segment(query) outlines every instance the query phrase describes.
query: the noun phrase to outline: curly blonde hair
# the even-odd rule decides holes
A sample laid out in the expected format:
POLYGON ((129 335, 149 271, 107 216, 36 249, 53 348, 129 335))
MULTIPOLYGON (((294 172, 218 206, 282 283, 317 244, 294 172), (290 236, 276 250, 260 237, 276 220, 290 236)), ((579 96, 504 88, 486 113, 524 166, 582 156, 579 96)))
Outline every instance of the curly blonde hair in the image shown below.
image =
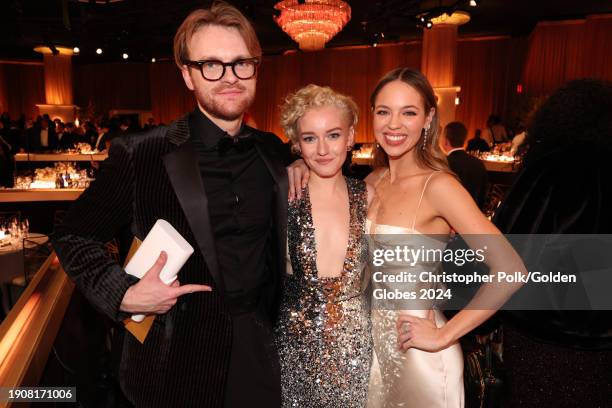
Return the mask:
POLYGON ((355 102, 348 96, 341 94, 326 86, 321 86, 310 84, 287 96, 284 103, 281 108, 281 117, 280 122, 286 137, 291 141, 293 151, 298 151, 296 147, 299 143, 298 122, 309 109, 329 106, 334 106, 340 109, 344 114, 350 126, 355 129, 358 122, 358 108, 355 102))

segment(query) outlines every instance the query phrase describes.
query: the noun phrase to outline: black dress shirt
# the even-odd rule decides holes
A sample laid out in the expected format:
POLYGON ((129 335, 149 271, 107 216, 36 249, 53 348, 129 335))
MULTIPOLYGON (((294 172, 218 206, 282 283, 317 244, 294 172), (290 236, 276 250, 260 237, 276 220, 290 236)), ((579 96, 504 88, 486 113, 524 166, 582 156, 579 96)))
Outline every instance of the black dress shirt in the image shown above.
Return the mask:
MULTIPOLYGON (((189 117, 189 124, 207 197, 211 223, 215 240, 218 261, 225 291, 231 297, 246 294, 265 284, 268 272, 266 264, 267 247, 271 233, 273 194, 274 182, 266 166, 252 143, 247 143, 240 148, 218 149, 217 145, 221 139, 231 136, 217 126, 197 108, 189 117)), ((248 137, 250 127, 243 125, 236 137, 240 138, 248 137)))

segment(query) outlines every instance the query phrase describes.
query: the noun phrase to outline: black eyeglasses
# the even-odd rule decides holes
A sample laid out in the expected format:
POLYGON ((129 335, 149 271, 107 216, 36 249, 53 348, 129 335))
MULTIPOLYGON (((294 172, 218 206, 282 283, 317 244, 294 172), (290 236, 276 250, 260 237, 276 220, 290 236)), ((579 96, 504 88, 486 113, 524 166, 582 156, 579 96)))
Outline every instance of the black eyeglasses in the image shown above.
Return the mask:
POLYGON ((196 67, 199 69, 204 79, 210 81, 218 81, 225 75, 226 67, 231 67, 234 75, 241 80, 246 80, 255 76, 257 71, 257 67, 259 64, 259 59, 255 58, 250 58, 248 59, 240 59, 233 62, 225 63, 221 61, 215 60, 193 61, 189 60, 185 61, 185 65, 196 67))

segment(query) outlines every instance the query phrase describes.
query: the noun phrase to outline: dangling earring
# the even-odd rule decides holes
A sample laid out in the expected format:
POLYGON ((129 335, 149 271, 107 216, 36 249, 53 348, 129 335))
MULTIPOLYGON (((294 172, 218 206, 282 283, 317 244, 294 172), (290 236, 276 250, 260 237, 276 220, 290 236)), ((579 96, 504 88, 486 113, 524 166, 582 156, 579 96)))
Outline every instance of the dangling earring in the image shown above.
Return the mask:
POLYGON ((427 142, 427 139, 429 131, 429 125, 427 125, 424 129, 424 136, 423 140, 422 149, 425 150, 427 142))

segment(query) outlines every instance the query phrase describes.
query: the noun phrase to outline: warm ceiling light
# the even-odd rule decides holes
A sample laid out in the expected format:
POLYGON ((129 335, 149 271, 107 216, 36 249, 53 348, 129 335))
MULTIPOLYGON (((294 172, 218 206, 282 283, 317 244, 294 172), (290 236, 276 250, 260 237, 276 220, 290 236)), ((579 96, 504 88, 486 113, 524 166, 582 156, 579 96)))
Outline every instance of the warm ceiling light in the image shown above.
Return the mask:
POLYGON ((347 24, 351 17, 351 8, 345 1, 339 0, 284 0, 277 3, 274 8, 280 11, 280 16, 274 18, 277 24, 295 41, 299 44, 300 50, 311 51, 323 49, 326 43, 338 33, 347 24))
POLYGON ((122 56, 123 59, 126 60, 130 57, 129 56, 127 53, 123 53, 122 56))
POLYGON ((477 5, 477 1, 475 0, 470 0, 469 3, 470 6, 472 7, 476 7, 477 5))
POLYGON ((39 45, 34 48, 34 51, 44 54, 50 54, 55 56, 60 55, 66 55, 70 56, 74 54, 74 49, 67 47, 59 46, 39 45))
POLYGON ((156 62, 156 58, 152 57, 154 58, 151 58, 151 62, 154 63, 156 62))
POLYGON ((80 51, 79 47, 76 47, 76 45, 73 49, 73 53, 76 54, 80 53, 80 51))
POLYGON ((102 50, 101 48, 97 48, 96 50, 96 54, 101 55, 103 51, 102 50))
POLYGON ((437 17, 431 19, 431 21, 434 25, 439 24, 458 25, 457 26, 465 24, 470 21, 470 13, 463 11, 454 11, 451 15, 444 13, 437 17))

